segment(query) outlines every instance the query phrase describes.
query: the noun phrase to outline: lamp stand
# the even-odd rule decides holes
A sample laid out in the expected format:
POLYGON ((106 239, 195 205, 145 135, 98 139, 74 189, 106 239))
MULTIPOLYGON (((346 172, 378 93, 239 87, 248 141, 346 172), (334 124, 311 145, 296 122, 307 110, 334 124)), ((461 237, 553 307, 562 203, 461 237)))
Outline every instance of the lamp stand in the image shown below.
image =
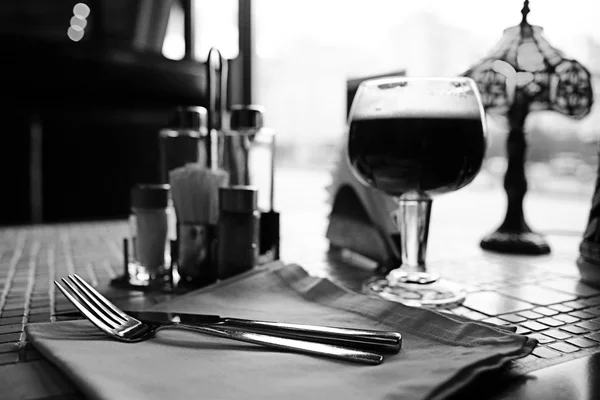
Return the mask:
POLYGON ((496 252, 514 254, 541 255, 550 253, 550 248, 543 236, 532 231, 524 219, 523 204, 524 197, 527 191, 527 181, 525 173, 525 159, 527 146, 524 129, 525 120, 529 112, 529 101, 524 93, 517 90, 515 99, 507 115, 510 127, 506 148, 508 161, 504 182, 504 188, 506 192, 508 201, 506 215, 504 221, 496 231, 483 238, 480 244, 482 249, 496 252))

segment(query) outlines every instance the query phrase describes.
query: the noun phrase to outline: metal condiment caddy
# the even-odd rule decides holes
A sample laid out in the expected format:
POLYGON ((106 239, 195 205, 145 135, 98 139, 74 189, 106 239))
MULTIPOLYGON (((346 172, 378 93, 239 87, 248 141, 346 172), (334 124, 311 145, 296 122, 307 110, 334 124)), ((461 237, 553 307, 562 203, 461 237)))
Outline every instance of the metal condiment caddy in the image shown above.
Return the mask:
MULTIPOLYGON (((264 127, 264 109, 256 105, 234 105, 227 111, 227 61, 214 47, 210 52, 206 63, 207 71, 208 110, 202 107, 177 107, 166 128, 159 131, 160 161, 160 180, 164 185, 154 185, 161 194, 158 203, 149 202, 153 206, 166 206, 157 210, 142 210, 142 224, 137 221, 141 187, 149 188, 153 185, 136 185, 132 191, 131 237, 123 239, 123 275, 113 280, 111 285, 131 289, 170 292, 182 292, 242 273, 254 267, 279 259, 279 213, 274 210, 275 131, 264 127), (226 184, 218 190, 219 202, 219 213, 215 239, 206 244, 212 255, 209 261, 201 264, 204 270, 195 275, 188 264, 185 271, 181 271, 182 256, 190 252, 182 247, 180 214, 175 222, 169 217, 166 228, 151 233, 139 231, 151 227, 143 222, 151 221, 145 216, 154 215, 153 222, 163 222, 163 215, 178 215, 173 210, 181 206, 181 192, 177 193, 178 199, 174 205, 169 184, 170 174, 176 169, 183 169, 192 162, 194 169, 203 168, 216 174, 227 174, 226 184), (157 258, 155 253, 162 250, 165 254, 163 263, 151 263, 150 268, 139 261, 157 258), (165 248, 149 245, 150 237, 156 242, 159 234, 165 248), (147 257, 139 254, 140 244, 147 245, 143 248, 154 252, 147 257), (214 276, 212 280, 190 279, 194 276, 214 276), (140 234, 146 242, 138 243, 140 234), (164 197, 166 189, 168 193, 166 203, 164 197)), ((157 194, 149 190, 150 196, 157 194)))

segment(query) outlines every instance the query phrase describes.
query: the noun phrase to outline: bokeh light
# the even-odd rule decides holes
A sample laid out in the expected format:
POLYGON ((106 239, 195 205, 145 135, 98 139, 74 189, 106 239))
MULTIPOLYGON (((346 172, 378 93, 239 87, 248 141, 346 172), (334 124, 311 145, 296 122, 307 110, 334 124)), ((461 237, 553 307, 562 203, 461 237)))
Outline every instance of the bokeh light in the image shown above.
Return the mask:
POLYGON ((73 10, 73 14, 77 17, 83 19, 84 19, 88 17, 90 13, 90 9, 86 4, 82 3, 79 3, 74 6, 73 10))
POLYGON ((76 26, 82 28, 80 29, 85 29, 85 28, 87 25, 87 20, 83 18, 80 18, 76 16, 73 16, 70 21, 70 25, 74 27, 76 26))
POLYGON ((67 33, 68 37, 73 41, 77 42, 81 40, 83 38, 84 34, 84 30, 79 27, 76 27, 80 29, 78 30, 74 29, 73 25, 68 29, 67 33))

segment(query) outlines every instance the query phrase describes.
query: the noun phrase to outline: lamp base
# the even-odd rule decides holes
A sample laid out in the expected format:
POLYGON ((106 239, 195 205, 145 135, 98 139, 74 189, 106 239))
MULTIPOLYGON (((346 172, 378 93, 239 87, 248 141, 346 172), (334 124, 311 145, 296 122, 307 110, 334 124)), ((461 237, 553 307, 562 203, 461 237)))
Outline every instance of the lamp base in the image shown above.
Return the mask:
POLYGON ((551 250, 548 244, 542 235, 534 232, 508 232, 496 231, 483 238, 479 245, 484 250, 508 254, 533 255, 542 255, 549 254, 551 250))

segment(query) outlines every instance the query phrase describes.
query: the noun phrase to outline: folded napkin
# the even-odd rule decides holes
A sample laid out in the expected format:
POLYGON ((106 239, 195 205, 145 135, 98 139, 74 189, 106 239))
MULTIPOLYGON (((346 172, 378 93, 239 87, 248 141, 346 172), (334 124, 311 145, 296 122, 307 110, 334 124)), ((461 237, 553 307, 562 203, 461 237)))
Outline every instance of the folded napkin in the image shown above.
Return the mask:
POLYGON ((107 337, 86 320, 27 325, 26 330, 29 338, 40 352, 68 375, 90 399, 320 399, 441 399, 453 394, 481 372, 501 367, 509 361, 529 354, 536 344, 535 340, 500 329, 473 322, 464 322, 433 311, 415 308, 350 292, 325 279, 310 276, 298 265, 287 265, 254 272, 183 296, 154 308, 162 311, 208 313, 228 316, 313 324, 399 331, 403 334, 403 348, 399 354, 386 356, 382 365, 371 366, 269 349, 249 344, 182 331, 161 331, 150 341, 134 344, 118 342, 107 337))

